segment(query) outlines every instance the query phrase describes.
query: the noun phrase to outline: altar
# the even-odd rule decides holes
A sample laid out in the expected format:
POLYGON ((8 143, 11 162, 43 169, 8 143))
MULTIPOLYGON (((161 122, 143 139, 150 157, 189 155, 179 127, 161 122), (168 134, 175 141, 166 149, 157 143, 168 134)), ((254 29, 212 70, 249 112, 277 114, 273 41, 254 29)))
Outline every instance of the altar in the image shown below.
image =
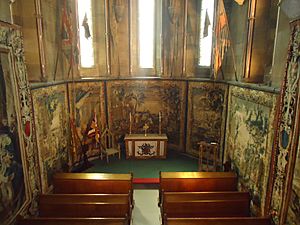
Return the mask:
POLYGON ((146 136, 143 134, 126 134, 125 137, 126 155, 126 159, 131 158, 141 159, 156 158, 166 158, 167 147, 167 143, 168 139, 166 135, 167 134, 147 134, 146 136))

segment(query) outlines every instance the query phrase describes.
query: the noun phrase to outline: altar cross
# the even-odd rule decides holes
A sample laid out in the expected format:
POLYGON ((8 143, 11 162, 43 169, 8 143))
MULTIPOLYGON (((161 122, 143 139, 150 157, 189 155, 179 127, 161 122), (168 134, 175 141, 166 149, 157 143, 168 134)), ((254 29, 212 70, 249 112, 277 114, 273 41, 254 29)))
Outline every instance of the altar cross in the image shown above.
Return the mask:
POLYGON ((144 126, 143 125, 143 129, 145 132, 145 136, 147 136, 147 131, 149 128, 148 124, 146 122, 144 126))

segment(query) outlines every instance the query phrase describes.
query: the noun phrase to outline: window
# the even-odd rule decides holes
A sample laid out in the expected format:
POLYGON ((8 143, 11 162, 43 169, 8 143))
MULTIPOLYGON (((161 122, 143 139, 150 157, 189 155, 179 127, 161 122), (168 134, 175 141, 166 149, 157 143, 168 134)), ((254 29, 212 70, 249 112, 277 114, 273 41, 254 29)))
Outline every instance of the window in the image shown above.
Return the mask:
POLYGON ((215 8, 214 0, 202 0, 201 9, 200 19, 199 50, 198 55, 199 53, 198 64, 201 67, 208 67, 211 65, 212 43, 212 35, 214 20, 214 6, 215 8))
POLYGON ((139 59, 139 67, 142 68, 153 68, 154 66, 154 44, 155 36, 154 32, 155 28, 155 0, 138 0, 138 25, 139 59))
POLYGON ((160 48, 161 42, 160 38, 161 34, 161 27, 162 19, 161 14, 162 0, 132 0, 130 6, 130 33, 131 65, 131 74, 134 76, 158 76, 160 72, 160 65, 161 55, 160 48))
POLYGON ((92 35, 93 37, 93 31, 92 10, 92 0, 78 0, 77 6, 78 14, 79 31, 80 59, 80 66, 83 68, 91 68, 95 66, 94 51, 93 40, 92 35))
POLYGON ((177 0, 164 1, 160 0, 137 0, 125 1, 121 0, 111 1, 83 0, 77 0, 77 13, 79 40, 78 44, 80 51, 80 66, 79 70, 80 76, 105 76, 109 75, 114 76, 135 76, 140 77, 149 76, 191 76, 191 77, 199 73, 207 75, 210 69, 211 61, 212 38, 214 19, 214 8, 216 0, 183 1, 177 0))

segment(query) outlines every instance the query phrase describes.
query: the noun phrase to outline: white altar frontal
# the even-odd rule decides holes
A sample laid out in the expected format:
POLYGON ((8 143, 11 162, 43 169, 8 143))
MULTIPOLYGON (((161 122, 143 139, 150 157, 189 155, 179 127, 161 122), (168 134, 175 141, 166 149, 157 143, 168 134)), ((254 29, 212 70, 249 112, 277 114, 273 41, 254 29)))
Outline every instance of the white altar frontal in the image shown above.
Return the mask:
POLYGON ((167 134, 147 134, 146 136, 143 134, 127 134, 126 136, 125 134, 126 155, 126 159, 131 158, 143 159, 154 158, 166 158, 167 147, 167 143, 168 139, 166 135, 167 134))

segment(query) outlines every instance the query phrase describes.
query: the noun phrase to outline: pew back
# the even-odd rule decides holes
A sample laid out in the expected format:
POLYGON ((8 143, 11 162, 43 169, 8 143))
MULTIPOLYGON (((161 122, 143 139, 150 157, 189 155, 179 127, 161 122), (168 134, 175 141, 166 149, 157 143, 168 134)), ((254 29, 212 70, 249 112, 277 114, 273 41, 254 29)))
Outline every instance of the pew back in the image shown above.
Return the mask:
POLYGON ((236 199, 232 200, 208 200, 186 201, 164 201, 162 211, 163 215, 165 215, 169 218, 176 218, 180 217, 184 218, 203 217, 207 218, 210 217, 245 217, 249 216, 249 201, 244 199, 236 199))
POLYGON ((216 191, 237 191, 237 177, 235 173, 229 172, 160 172, 160 190, 163 190, 167 192, 195 192, 216 191))
POLYGON ((97 173, 58 173, 53 176, 54 193, 57 194, 126 194, 132 191, 132 174, 119 174, 97 173))
POLYGON ((272 224, 270 219, 265 217, 257 218, 259 217, 242 217, 238 218, 234 217, 236 218, 166 218, 164 222, 165 225, 270 225, 272 224))
POLYGON ((68 224, 75 225, 126 225, 127 223, 127 218, 57 218, 33 217, 31 218, 18 218, 17 221, 17 225, 64 225, 68 224))
POLYGON ((163 191, 163 201, 185 201, 206 200, 223 200, 238 199, 242 199, 250 201, 250 197, 249 192, 240 192, 236 191, 222 192, 167 192, 163 191))
POLYGON ((128 202, 128 205, 131 205, 130 202, 129 194, 42 194, 44 195, 40 195, 39 200, 40 204, 62 203, 83 202, 91 202, 89 203, 96 202, 116 203, 121 202, 128 202))
POLYGON ((125 202, 111 203, 87 202, 59 203, 54 203, 40 204, 39 210, 40 208, 39 216, 42 217, 114 217, 112 218, 128 217, 128 204, 125 202))

